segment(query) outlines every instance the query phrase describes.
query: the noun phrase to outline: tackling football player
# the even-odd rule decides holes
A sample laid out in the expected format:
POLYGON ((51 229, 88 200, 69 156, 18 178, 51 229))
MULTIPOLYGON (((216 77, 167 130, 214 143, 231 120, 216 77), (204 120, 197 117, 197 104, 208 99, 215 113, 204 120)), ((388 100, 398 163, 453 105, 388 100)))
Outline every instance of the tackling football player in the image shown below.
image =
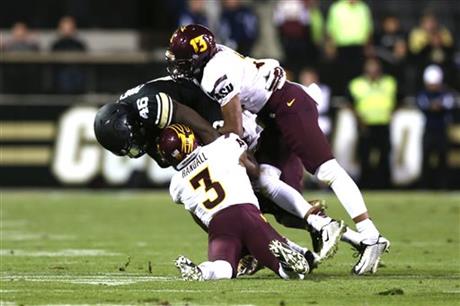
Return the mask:
POLYGON ((185 125, 173 124, 162 131, 159 140, 159 149, 162 155, 178 171, 173 177, 170 184, 170 194, 176 203, 183 204, 200 226, 208 232, 208 261, 196 265, 184 256, 179 256, 175 262, 184 280, 201 280, 228 279, 236 277, 238 263, 245 254, 251 254, 261 263, 283 278, 303 278, 321 258, 304 248, 302 253, 296 251, 288 245, 288 241, 279 235, 267 222, 259 210, 258 201, 253 191, 248 174, 258 178, 258 165, 246 155, 247 145, 235 134, 225 134, 210 144, 203 146, 199 146, 193 131, 185 125))
MULTIPOLYGON (((175 82, 169 77, 164 77, 147 82, 126 91, 116 103, 111 103, 102 107, 97 113, 94 126, 97 139, 104 147, 117 155, 127 155, 134 158, 140 157, 145 152, 155 159, 162 168, 168 166, 157 151, 157 140, 159 131, 171 122, 184 123, 199 127, 202 132, 212 136, 209 127, 198 115, 202 115, 206 120, 214 125, 220 122, 221 116, 220 107, 204 94, 198 86, 187 80, 175 82)), ((259 181, 263 191, 270 190, 266 195, 271 201, 264 200, 261 205, 263 213, 272 213, 278 221, 286 226, 308 229, 317 233, 314 248, 323 258, 334 254, 337 240, 341 238, 345 225, 326 216, 320 216, 315 213, 316 208, 311 205, 294 189, 277 177, 272 176, 269 165, 261 165, 263 175, 259 181), (286 194, 297 199, 297 206, 291 207, 286 194), (272 201, 282 208, 277 210, 272 201), (287 189, 288 192, 282 193, 278 191, 287 189)), ((244 139, 250 148, 254 148, 257 144, 261 128, 256 123, 255 116, 246 110, 243 114, 244 130, 244 139)), ((354 233, 349 230, 344 238, 348 241, 347 237, 354 233)), ((352 245, 359 245, 359 239, 355 239, 352 245)), ((204 138, 204 143, 208 143, 208 139, 204 138)), ((267 150, 273 151, 274 147, 267 150)))
POLYGON ((305 169, 330 186, 354 222, 362 238, 359 259, 353 268, 353 272, 358 275, 370 272, 376 272, 381 255, 390 248, 389 240, 383 238, 370 218, 360 190, 351 178, 335 160, 327 140, 318 125, 318 114, 316 103, 301 85, 286 80, 284 70, 275 59, 256 60, 248 57, 244 57, 227 47, 216 44, 214 36, 206 27, 192 24, 178 29, 172 35, 166 55, 169 74, 176 79, 190 79, 198 83, 206 94, 218 102, 221 107, 224 123, 221 133, 234 132, 239 135, 243 136, 242 110, 248 110, 264 121, 266 130, 261 142, 262 147, 265 140, 275 144, 276 151, 262 150, 263 153, 271 153, 260 157, 267 165, 262 171, 260 182, 262 188, 274 198, 281 198, 289 203, 296 213, 303 209, 303 198, 288 188, 272 184, 286 167, 294 176, 301 172, 296 161, 299 157, 305 169))

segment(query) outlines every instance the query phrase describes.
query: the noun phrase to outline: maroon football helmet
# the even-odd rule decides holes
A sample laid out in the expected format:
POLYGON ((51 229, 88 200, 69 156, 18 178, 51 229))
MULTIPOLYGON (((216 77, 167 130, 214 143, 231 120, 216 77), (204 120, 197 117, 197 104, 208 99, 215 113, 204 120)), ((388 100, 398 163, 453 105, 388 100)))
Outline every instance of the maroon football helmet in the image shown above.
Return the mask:
POLYGON ((191 24, 192 25, 183 26, 177 29, 171 37, 169 47, 165 54, 168 65, 167 70, 171 77, 175 80, 182 78, 191 79, 199 75, 206 64, 216 52, 216 44, 214 34, 207 28, 201 25, 191 24))
POLYGON ((171 165, 175 167, 184 159, 198 147, 198 141, 194 133, 188 126, 181 124, 172 124, 164 129, 161 133, 159 138, 158 145, 158 149, 160 153, 171 165))

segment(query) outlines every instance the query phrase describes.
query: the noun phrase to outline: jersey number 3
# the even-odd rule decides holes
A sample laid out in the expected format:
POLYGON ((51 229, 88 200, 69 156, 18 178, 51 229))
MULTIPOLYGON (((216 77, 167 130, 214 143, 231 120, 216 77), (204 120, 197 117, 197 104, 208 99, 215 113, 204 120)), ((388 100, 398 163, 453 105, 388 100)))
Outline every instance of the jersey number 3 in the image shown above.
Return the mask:
POLYGON ((206 168, 200 172, 191 179, 190 182, 192 186, 195 190, 203 186, 203 183, 207 194, 210 190, 214 190, 217 196, 215 199, 211 200, 209 198, 202 203, 208 209, 212 209, 218 205, 224 200, 225 196, 225 192, 222 186, 219 182, 213 181, 210 176, 209 170, 210 169, 206 168))

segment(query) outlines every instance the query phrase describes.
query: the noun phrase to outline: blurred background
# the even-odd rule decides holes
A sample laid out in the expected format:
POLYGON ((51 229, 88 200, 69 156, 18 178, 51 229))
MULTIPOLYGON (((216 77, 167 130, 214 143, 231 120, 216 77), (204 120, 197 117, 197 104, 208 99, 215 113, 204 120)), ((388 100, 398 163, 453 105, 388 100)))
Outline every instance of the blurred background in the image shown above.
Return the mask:
MULTIPOLYGON (((251 0, 34 0, 4 1, 0 13, 0 159, 1 171, 0 182, 3 187, 148 188, 166 186, 173 170, 162 170, 149 158, 131 160, 114 156, 97 145, 93 133, 93 118, 100 105, 115 100, 126 90, 146 81, 166 75, 164 55, 170 36, 177 26, 192 23, 205 24, 213 30, 219 41, 246 55, 257 58, 277 58, 286 69, 290 79, 308 85, 314 82, 320 85, 323 94, 320 106, 320 126, 329 138, 337 158, 364 189, 460 189, 460 6, 458 0, 251 0)), ((306 175, 305 184, 312 188, 322 188, 306 175)))

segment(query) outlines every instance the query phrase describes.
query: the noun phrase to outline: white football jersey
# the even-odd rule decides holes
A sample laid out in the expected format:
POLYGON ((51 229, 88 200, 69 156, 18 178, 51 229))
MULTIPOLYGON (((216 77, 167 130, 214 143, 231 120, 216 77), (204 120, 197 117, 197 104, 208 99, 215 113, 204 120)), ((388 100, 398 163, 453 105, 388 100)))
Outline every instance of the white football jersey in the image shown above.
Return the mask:
MULTIPOLYGON (((271 88, 275 68, 281 69, 278 61, 273 59, 262 59, 258 60, 248 57, 244 57, 235 51, 222 45, 217 45, 218 51, 206 65, 203 71, 203 76, 200 84, 202 88, 211 98, 215 100, 222 106, 229 102, 238 93, 241 101, 242 108, 256 114, 260 111, 270 97, 275 88, 271 88)), ((278 89, 284 84, 285 78, 283 75, 282 81, 278 83, 278 89)))
POLYGON ((247 176, 245 167, 240 164, 240 156, 247 149, 247 145, 235 134, 227 134, 207 145, 196 149, 184 160, 178 166, 179 171, 173 176, 170 185, 169 190, 174 202, 184 204, 185 208, 196 216, 207 226, 216 213, 232 205, 245 204, 253 204, 259 208, 257 199, 253 191, 249 177, 247 176))

